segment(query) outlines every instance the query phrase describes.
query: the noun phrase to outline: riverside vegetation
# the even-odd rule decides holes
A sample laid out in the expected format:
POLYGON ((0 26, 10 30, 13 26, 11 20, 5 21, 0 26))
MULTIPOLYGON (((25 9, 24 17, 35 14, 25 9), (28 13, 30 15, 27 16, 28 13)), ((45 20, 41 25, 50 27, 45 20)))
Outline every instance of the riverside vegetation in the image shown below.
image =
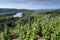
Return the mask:
POLYGON ((43 13, 23 13, 22 17, 20 18, 16 17, 18 18, 11 17, 7 18, 7 19, 3 17, 4 18, 0 18, 0 31, 1 29, 0 36, 0 40, 13 40, 11 39, 18 37, 22 40, 38 40, 37 34, 38 35, 40 36, 38 37, 41 37, 45 39, 46 40, 60 40, 60 10, 56 10, 56 11, 47 12, 43 13), (14 36, 14 34, 15 34, 15 35, 14 36), (15 37, 15 36, 16 36, 17 37, 15 37))

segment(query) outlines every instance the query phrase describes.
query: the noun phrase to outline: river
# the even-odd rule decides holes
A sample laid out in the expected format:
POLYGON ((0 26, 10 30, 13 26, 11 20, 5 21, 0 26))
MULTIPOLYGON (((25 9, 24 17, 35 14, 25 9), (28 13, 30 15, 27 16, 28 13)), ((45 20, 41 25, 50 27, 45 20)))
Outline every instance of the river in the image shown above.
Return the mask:
POLYGON ((14 17, 22 17, 22 12, 18 12, 14 15, 12 16, 14 17))

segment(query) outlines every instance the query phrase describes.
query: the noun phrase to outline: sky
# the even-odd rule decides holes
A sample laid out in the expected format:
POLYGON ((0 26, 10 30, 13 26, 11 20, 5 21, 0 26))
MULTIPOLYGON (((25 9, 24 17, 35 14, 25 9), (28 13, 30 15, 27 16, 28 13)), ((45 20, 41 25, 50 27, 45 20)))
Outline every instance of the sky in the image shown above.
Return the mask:
POLYGON ((10 8, 23 9, 59 9, 60 7, 60 0, 0 0, 0 8, 10 8))

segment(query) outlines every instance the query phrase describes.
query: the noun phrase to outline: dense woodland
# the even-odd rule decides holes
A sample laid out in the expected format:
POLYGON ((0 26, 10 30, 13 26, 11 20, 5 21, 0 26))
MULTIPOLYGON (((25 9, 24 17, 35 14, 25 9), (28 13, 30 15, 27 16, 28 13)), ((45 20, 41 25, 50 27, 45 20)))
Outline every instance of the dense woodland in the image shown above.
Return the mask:
POLYGON ((54 10, 54 11, 40 12, 35 12, 37 13, 33 12, 27 12, 23 13, 22 17, 13 17, 12 15, 16 14, 16 12, 1 12, 0 15, 0 40, 12 40, 19 37, 20 39, 21 40, 36 40, 40 39, 45 40, 60 40, 60 10, 54 10))

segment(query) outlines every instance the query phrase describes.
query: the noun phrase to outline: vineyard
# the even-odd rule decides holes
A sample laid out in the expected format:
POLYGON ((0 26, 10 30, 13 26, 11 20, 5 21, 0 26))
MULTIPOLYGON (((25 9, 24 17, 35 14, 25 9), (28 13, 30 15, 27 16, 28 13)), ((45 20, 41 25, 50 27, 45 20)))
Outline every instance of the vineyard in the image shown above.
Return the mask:
POLYGON ((11 39, 15 38, 19 37, 20 39, 21 40, 38 40, 39 38, 39 37, 44 39, 45 40, 60 40, 60 13, 59 15, 60 11, 52 11, 54 12, 41 13, 31 13, 26 15, 25 13, 19 20, 15 21, 15 25, 16 24, 14 28, 10 28, 6 25, 5 24, 5 28, 4 32, 1 32, 1 40, 13 40, 11 39), (16 36, 17 37, 15 37, 15 36, 16 36))

